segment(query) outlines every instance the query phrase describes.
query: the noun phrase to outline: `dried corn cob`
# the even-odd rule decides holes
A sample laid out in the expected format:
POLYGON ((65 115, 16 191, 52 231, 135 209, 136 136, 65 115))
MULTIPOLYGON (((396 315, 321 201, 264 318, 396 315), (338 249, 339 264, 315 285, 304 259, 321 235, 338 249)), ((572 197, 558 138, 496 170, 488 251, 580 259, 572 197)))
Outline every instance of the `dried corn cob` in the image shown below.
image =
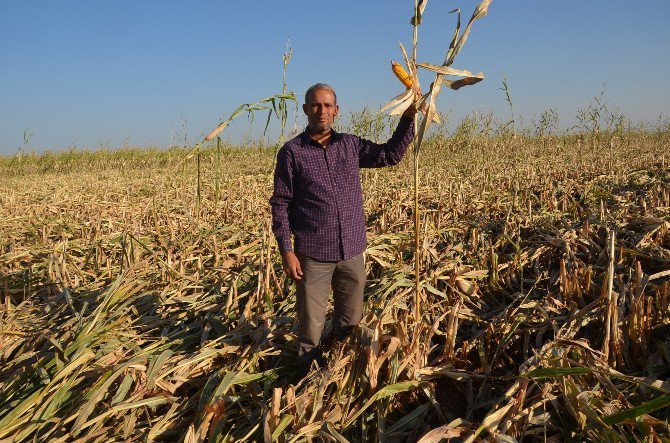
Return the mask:
POLYGON ((393 72, 396 76, 408 89, 412 87, 413 82, 412 79, 402 65, 394 61, 391 62, 393 72))
MULTIPOLYGON (((393 72, 400 81, 405 85, 407 89, 413 88, 416 94, 420 96, 421 94, 420 88, 414 87, 412 78, 407 72, 402 65, 394 61, 391 62, 393 72)), ((425 114, 427 113, 428 109, 428 105, 425 100, 420 103, 419 110, 425 114)), ((434 113, 432 117, 433 122, 441 123, 438 114, 434 113)))

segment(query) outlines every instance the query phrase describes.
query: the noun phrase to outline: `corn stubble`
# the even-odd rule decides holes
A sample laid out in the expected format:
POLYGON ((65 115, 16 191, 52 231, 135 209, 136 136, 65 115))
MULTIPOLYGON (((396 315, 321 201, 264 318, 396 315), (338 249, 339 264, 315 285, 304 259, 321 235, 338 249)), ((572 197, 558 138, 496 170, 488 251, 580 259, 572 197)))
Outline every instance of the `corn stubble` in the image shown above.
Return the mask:
POLYGON ((272 151, 225 148, 219 153, 230 167, 223 171, 218 202, 213 184, 215 150, 203 150, 204 176, 199 215, 192 190, 197 176, 186 168, 163 183, 164 193, 155 201, 152 191, 182 158, 174 155, 169 161, 152 152, 139 169, 135 160, 109 169, 103 163, 56 173, 25 172, 11 176, 6 168, 0 193, 0 268, 3 311, 0 335, 0 441, 103 441, 133 439, 164 441, 299 441, 307 438, 402 441, 439 441, 440 435, 478 442, 502 433, 518 440, 668 439, 668 346, 670 255, 670 175, 662 154, 670 139, 667 133, 624 134, 613 152, 608 143, 594 142, 586 153, 579 139, 569 136, 542 141, 522 136, 506 138, 435 139, 425 143, 421 167, 422 245, 422 317, 417 321, 412 309, 413 208, 410 203, 413 164, 363 173, 368 230, 366 314, 357 336, 330 349, 327 367, 292 387, 288 382, 295 342, 293 288, 283 275, 269 228, 267 200, 271 192, 272 151))

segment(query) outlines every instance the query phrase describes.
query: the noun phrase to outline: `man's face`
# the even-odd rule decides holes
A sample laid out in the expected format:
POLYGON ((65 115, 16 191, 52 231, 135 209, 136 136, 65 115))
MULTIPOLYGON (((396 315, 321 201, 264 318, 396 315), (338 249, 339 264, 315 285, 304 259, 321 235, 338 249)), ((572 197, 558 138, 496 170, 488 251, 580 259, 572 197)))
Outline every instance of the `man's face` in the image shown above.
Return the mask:
POLYGON ((309 104, 303 104, 303 110, 307 116, 308 120, 308 126, 311 132, 317 134, 325 133, 330 131, 339 110, 339 108, 335 102, 335 97, 331 91, 324 89, 316 89, 313 94, 309 104))

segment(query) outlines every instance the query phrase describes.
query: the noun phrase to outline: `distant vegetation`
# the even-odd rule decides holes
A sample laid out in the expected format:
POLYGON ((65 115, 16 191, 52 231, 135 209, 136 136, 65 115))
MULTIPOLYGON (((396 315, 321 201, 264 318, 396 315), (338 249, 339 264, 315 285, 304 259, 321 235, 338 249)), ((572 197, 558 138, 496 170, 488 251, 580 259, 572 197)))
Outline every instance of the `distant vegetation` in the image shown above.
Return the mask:
MULTIPOLYGON (((512 138, 545 144, 553 140, 571 144, 579 140, 594 140, 604 146, 612 140, 619 143, 635 139, 639 136, 645 139, 668 140, 670 132, 670 117, 661 116, 654 122, 634 122, 627 118, 617 109, 610 109, 601 92, 588 106, 579 110, 573 126, 568 129, 562 129, 558 112, 549 108, 539 115, 525 119, 518 117, 519 121, 499 119, 492 113, 473 112, 454 124, 448 113, 440 114, 441 124, 433 124, 428 135, 430 142, 449 146, 449 150, 455 150, 477 139, 484 139, 498 143, 505 143, 512 138)), ((123 147, 116 148, 102 147, 97 149, 87 148, 70 148, 63 150, 48 150, 36 153, 25 146, 17 149, 17 153, 0 156, 0 172, 4 175, 22 175, 31 173, 68 172, 89 168, 98 170, 126 168, 162 167, 183 162, 185 156, 193 147, 188 145, 173 145, 168 148, 130 146, 125 143, 123 147)), ((381 115, 375 111, 365 108, 360 111, 340 116, 337 122, 338 130, 356 134, 375 141, 383 141, 389 137, 396 125, 396 117, 381 115)), ((226 152, 242 149, 248 151, 269 149, 275 150, 277 145, 264 138, 255 141, 247 140, 242 146, 223 142, 222 149, 226 152)), ((211 163, 215 161, 216 151, 216 140, 201 146, 202 158, 211 163)), ((295 135, 304 128, 296 126, 285 138, 295 135)))

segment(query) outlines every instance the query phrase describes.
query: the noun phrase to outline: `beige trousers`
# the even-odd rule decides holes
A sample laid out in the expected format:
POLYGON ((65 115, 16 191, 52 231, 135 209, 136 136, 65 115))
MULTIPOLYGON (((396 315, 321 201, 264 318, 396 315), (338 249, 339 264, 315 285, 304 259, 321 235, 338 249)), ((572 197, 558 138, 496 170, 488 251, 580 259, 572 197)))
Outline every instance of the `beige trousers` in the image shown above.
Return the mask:
POLYGON ((302 279, 296 281, 297 297, 298 332, 299 356, 319 347, 322 332, 324 327, 329 298, 332 288, 334 303, 333 325, 334 331, 343 330, 356 325, 362 319, 363 311, 363 295, 366 276, 363 253, 346 260, 334 263, 328 262, 321 262, 304 256, 298 255, 303 274, 302 279))

